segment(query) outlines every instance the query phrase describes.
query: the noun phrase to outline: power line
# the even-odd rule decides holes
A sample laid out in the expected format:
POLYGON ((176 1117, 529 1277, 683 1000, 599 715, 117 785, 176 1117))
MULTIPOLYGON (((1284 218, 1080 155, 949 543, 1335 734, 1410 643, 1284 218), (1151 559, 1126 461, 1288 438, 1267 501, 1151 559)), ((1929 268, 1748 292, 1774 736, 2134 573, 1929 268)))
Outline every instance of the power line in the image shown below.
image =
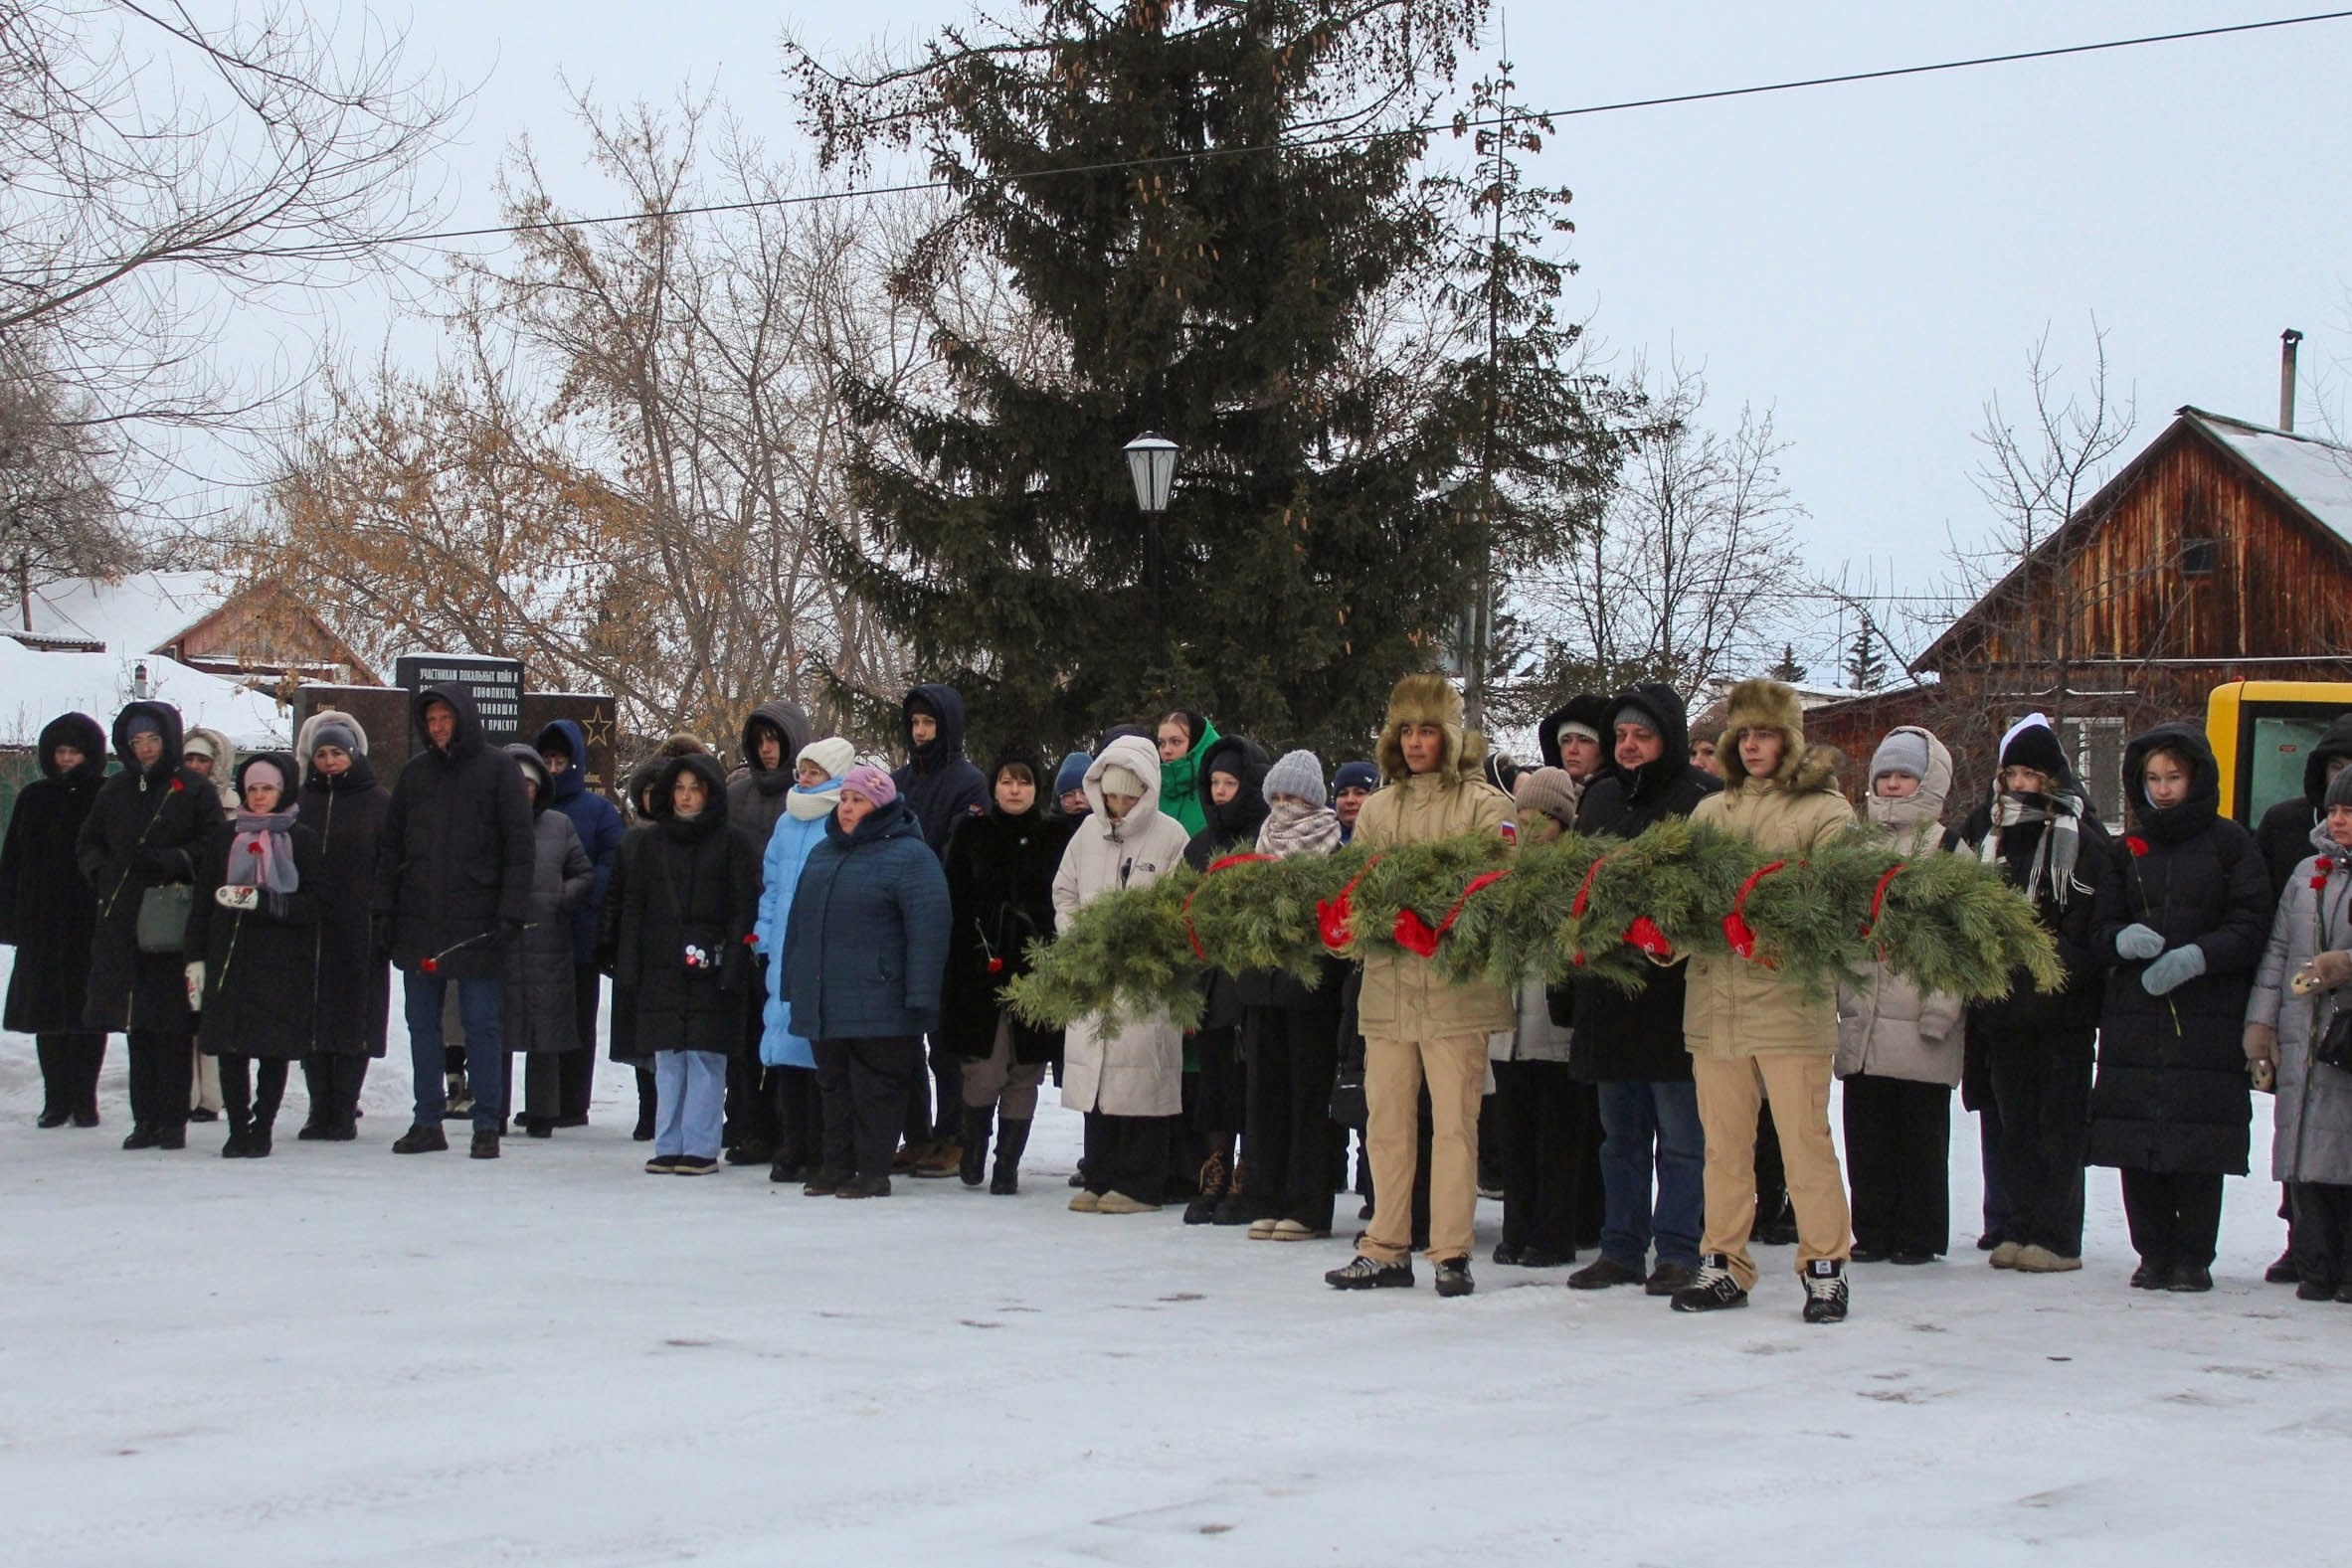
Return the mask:
MULTIPOLYGON (((1098 162, 956 180, 939 179, 707 204, 655 211, 586 217, 531 220, 514 224, 428 232, 371 242, 365 249, 422 245, 628 224, 649 220, 713 216, 942 191, 964 184, 1011 185, 1027 181, 1152 168, 1202 160, 1434 134, 1453 126, 1451 120, 1381 130, 1337 132, 1332 135, 1098 162)), ((2352 19, 2351 9, 2266 20, 1749 86, 1596 103, 1552 110, 1502 113, 1470 122, 1481 127, 1683 105, 2063 58, 2266 31, 2352 19)), ((256 255, 299 257, 315 249, 347 255, 354 247, 294 248, 256 255)))

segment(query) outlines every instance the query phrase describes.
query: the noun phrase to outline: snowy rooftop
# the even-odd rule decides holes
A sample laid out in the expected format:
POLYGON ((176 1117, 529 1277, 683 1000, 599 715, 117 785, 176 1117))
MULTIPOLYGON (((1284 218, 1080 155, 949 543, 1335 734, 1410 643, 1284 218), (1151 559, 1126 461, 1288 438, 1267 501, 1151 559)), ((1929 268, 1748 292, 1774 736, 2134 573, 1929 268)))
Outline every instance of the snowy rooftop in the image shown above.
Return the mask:
POLYGON ((2347 541, 2352 541, 2352 449, 2318 438, 2282 432, 2185 406, 2178 412, 2239 456, 2326 528, 2347 541))
POLYGON ((116 580, 82 578, 56 583, 33 593, 31 632, 98 642, 111 654, 141 654, 162 647, 221 606, 227 596, 227 586, 212 573, 195 571, 131 574, 116 580))
POLYGON ((146 665, 150 696, 178 706, 189 729, 200 726, 218 729, 240 747, 286 744, 290 732, 272 699, 160 654, 39 651, 0 635, 0 746, 31 747, 47 721, 69 711, 85 712, 109 729, 115 713, 133 697, 136 665, 146 665))

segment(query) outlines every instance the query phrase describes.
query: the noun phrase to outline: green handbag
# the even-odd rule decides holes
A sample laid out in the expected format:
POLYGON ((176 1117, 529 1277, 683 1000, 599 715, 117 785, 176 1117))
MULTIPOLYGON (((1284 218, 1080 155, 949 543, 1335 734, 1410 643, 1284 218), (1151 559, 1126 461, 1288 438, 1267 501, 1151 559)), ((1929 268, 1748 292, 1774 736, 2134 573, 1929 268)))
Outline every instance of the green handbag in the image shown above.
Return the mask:
POLYGON ((185 952, 187 931, 195 890, 191 884, 178 883, 147 888, 142 894, 136 918, 136 940, 139 951, 148 954, 181 954, 185 952))

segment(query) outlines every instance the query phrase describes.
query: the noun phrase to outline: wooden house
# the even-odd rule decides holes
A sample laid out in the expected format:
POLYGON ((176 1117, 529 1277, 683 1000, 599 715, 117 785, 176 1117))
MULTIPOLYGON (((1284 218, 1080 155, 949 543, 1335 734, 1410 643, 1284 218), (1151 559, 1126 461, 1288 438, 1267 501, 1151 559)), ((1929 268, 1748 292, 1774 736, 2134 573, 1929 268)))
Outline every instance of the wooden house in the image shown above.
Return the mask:
POLYGON ((1999 733, 2016 719, 2037 709, 2057 721, 2101 811, 2120 817, 2120 750, 2128 736, 2167 719, 2202 721, 2213 688, 2235 680, 2337 681, 2352 678, 2352 448, 2184 406, 2170 425, 2070 519, 1947 627, 1910 666, 1921 685, 1831 704, 1808 715, 1808 732, 1853 754, 1858 775, 1878 737, 1897 723, 1922 723, 1946 740, 1959 759, 1959 791, 1970 798, 1986 787, 1999 733))

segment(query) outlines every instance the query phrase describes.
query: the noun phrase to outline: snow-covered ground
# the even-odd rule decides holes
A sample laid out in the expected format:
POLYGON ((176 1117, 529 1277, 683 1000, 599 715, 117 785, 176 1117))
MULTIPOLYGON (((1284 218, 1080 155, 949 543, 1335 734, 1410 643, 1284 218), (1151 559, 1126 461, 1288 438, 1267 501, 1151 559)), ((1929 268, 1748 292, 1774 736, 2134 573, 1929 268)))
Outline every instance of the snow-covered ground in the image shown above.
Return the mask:
POLYGON ((1560 1276, 1480 1265, 1474 1299, 1439 1303, 1427 1288, 1343 1298, 1319 1284, 1347 1242, 1284 1246, 1159 1216, 1100 1218, 1064 1212, 1077 1118, 1045 1109, 1017 1199, 911 1180, 880 1204, 808 1200, 745 1169, 698 1181, 644 1176, 627 1077, 607 1070, 591 1130, 510 1141, 498 1163, 387 1152, 406 1121, 403 1048, 372 1075, 358 1144, 298 1144, 299 1078, 267 1162, 219 1160, 220 1128, 195 1128, 187 1152, 127 1154, 119 1041, 102 1084, 104 1128, 40 1132, 31 1042, 0 1036, 0 1550, 7 1564, 895 1564, 1723 1563, 1733 1561, 2226 1563, 2345 1560, 2338 1491, 2352 1451, 2352 1307, 2304 1306, 2259 1277, 2280 1240, 2267 1183, 2232 1183, 2217 1292, 2202 1298, 2134 1293, 2112 1172, 2094 1171, 2087 1269, 2073 1277, 1996 1276, 1966 1245, 1977 1187, 1972 1121, 1955 1126, 1958 1255, 1934 1269, 1858 1268, 1848 1325, 1804 1327, 1786 1250, 1761 1252, 1768 1276, 1749 1311, 1686 1318, 1635 1293, 1570 1294, 1560 1276))

